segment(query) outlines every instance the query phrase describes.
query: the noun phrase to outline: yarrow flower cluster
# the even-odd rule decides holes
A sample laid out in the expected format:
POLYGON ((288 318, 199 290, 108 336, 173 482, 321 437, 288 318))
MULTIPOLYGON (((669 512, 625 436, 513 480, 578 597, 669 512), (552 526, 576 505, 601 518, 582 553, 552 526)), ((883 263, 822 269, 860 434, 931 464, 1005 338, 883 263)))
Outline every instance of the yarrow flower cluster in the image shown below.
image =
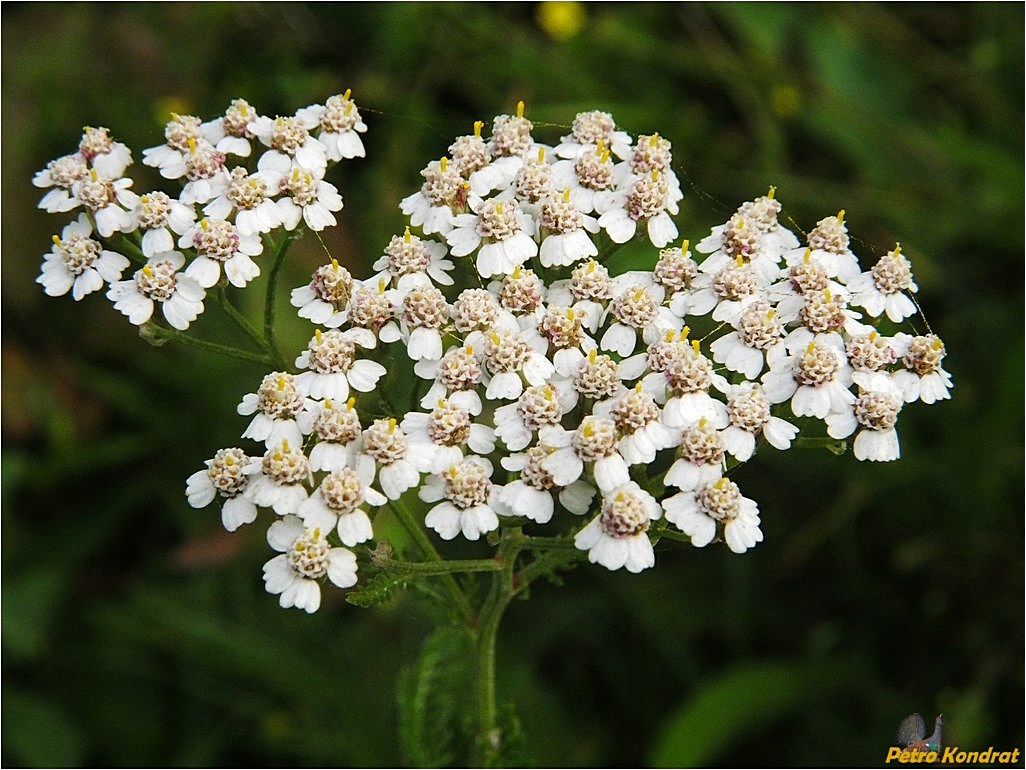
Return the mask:
MULTIPOLYGON (((743 494, 734 470, 762 450, 849 439, 858 460, 893 461, 900 457, 896 422, 904 405, 951 397, 941 338, 896 327, 918 314, 911 264, 898 244, 864 271, 852 250, 843 213, 823 218, 801 239, 784 225, 775 189, 744 204, 691 247, 672 221, 684 197, 668 139, 656 133, 631 138, 606 112, 582 112, 554 146, 539 141, 521 103, 514 114, 495 117, 487 138, 481 121, 422 170, 423 184, 399 204, 409 223, 383 243, 366 278, 331 257, 290 294, 298 315, 314 324, 307 347, 290 365, 281 357, 237 407, 251 421, 240 436, 255 446, 222 448, 187 481, 188 503, 199 508, 217 502, 228 531, 268 517, 268 542, 278 554, 264 565, 265 587, 286 607, 318 610, 322 585, 355 586, 358 568, 387 565, 375 526, 383 508, 409 522, 409 507, 423 511, 416 523, 443 540, 496 541, 503 530, 527 528, 538 545, 556 541, 610 570, 637 572, 655 565, 654 544, 664 538, 744 552, 763 540, 758 504, 743 494), (607 256, 632 238, 652 245, 647 268, 611 273, 607 256)), ((213 122, 176 114, 165 129, 166 143, 143 152, 144 162, 183 186, 177 197, 158 191, 137 196, 125 174, 132 154, 104 129, 87 129, 77 152, 51 162, 33 181, 48 191, 39 206, 51 212, 82 212, 54 239, 38 280, 48 295, 81 298, 106 286, 116 309, 157 336, 174 334, 153 320, 157 303, 168 326, 183 333, 203 310, 211 289, 234 318, 226 291, 243 289, 259 276, 265 247, 279 260, 293 233, 332 226, 343 199, 325 176, 332 163, 365 155, 360 135, 366 128, 349 91, 287 117, 266 118, 240 99, 213 122)), ((239 321, 270 358, 274 343, 239 321)))

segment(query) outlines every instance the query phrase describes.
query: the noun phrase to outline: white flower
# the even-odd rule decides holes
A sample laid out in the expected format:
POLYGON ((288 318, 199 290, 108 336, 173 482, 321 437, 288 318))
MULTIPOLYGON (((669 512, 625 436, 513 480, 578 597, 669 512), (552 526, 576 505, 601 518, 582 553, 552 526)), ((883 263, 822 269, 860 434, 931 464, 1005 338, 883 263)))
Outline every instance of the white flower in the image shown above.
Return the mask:
POLYGON ((95 169, 91 169, 88 175, 73 183, 71 190, 72 196, 77 205, 83 205, 92 215, 100 237, 109 238, 116 232, 131 232, 136 223, 130 210, 134 205, 136 199, 129 189, 133 182, 128 178, 111 178, 99 175, 95 169))
POLYGON ((568 409, 565 399, 561 398, 558 387, 550 383, 540 386, 529 386, 521 394, 516 403, 504 405, 496 409, 494 414, 495 434, 510 450, 519 451, 528 446, 537 430, 547 425, 558 425, 563 415, 568 409))
POLYGON ((181 253, 174 251, 155 255, 146 265, 135 273, 133 279, 112 283, 106 296, 114 302, 114 307, 128 317, 131 323, 141 325, 151 319, 156 303, 160 303, 163 316, 174 329, 185 330, 203 311, 204 288, 186 274, 179 272, 185 261, 181 253))
POLYGON ((485 456, 495 449, 495 435, 493 429, 483 424, 474 422, 470 412, 455 402, 440 398, 430 413, 408 412, 400 426, 408 438, 407 455, 410 461, 419 472, 439 474, 451 466, 456 465, 463 459, 464 446, 472 451, 485 456))
POLYGON ((255 415, 241 437, 264 442, 267 448, 279 445, 285 439, 295 446, 303 446, 303 433, 296 419, 309 407, 298 387, 295 375, 285 372, 272 372, 265 375, 257 392, 245 395, 236 408, 240 415, 255 415))
POLYGON ((893 322, 898 323, 917 312, 916 305, 906 292, 913 294, 919 290, 912 277, 911 266, 898 245, 880 259, 872 269, 850 280, 848 286, 852 293, 852 304, 862 307, 873 317, 877 317, 886 312, 887 317, 893 322))
POLYGON ((235 225, 225 220, 204 218, 184 233, 179 241, 180 248, 195 248, 197 256, 184 272, 205 288, 210 288, 220 280, 222 267, 229 282, 234 286, 242 288, 260 274, 259 266, 249 257, 259 255, 263 248, 259 235, 254 234, 246 235, 239 233, 235 225))
POLYGON ((669 429, 663 422, 662 414, 652 395, 644 391, 639 383, 634 389, 628 390, 614 400, 595 404, 594 411, 595 416, 608 416, 613 419, 620 437, 617 443, 618 450, 628 465, 649 464, 653 462, 658 451, 675 446, 680 442, 680 432, 669 429))
POLYGON ((736 553, 742 553, 762 541, 763 535, 759 527, 760 521, 757 504, 752 500, 742 496, 736 484, 724 477, 693 490, 683 491, 664 500, 662 506, 666 513, 667 520, 691 537, 692 544, 698 548, 710 544, 716 535, 718 525, 722 524, 724 538, 729 548, 736 553))
POLYGON ((353 101, 350 97, 352 91, 348 90, 343 94, 329 97, 323 105, 314 105, 298 110, 296 114, 297 119, 305 125, 316 125, 318 129, 317 139, 325 146, 327 160, 336 161, 358 157, 365 157, 365 149, 359 134, 367 132, 367 127, 353 101))
MULTIPOLYGON (((333 212, 343 209, 343 201, 336 187, 322 178, 323 171, 309 170, 294 165, 290 172, 281 176, 279 184, 282 196, 276 201, 277 213, 283 227, 290 231, 298 227, 301 220, 313 231, 321 231, 327 227, 336 225, 337 221, 333 212)), ((273 178, 274 174, 268 171, 269 178, 273 178)))
POLYGON ((420 174, 426 179, 421 190, 403 199, 400 204, 401 211, 410 217, 410 224, 415 227, 421 227, 426 235, 436 233, 447 235, 453 228, 456 216, 466 212, 472 204, 480 204, 480 197, 471 193, 469 182, 461 175, 459 165, 450 162, 444 157, 437 161, 430 162, 420 174))
POLYGON ((613 571, 625 567, 629 572, 636 573, 653 566, 655 562, 653 547, 646 533, 652 521, 661 517, 662 511, 654 498, 633 482, 628 482, 604 493, 600 513, 575 535, 575 546, 580 550, 587 550, 590 563, 598 563, 613 571))
POLYGON ((282 553, 266 562, 262 570, 267 593, 280 594, 279 604, 282 608, 296 607, 310 613, 317 612, 321 599, 319 579, 326 576, 334 585, 344 588, 354 586, 357 580, 356 556, 346 548, 332 548, 318 528, 307 529, 297 516, 285 516, 282 520, 274 522, 268 530, 267 539, 272 548, 282 553))
POLYGON ((772 405, 790 400, 792 412, 797 416, 812 416, 823 420, 832 412, 840 412, 850 408, 856 397, 847 389, 851 382, 851 372, 840 336, 836 334, 825 334, 811 341, 803 352, 783 358, 762 377, 763 390, 772 405))
POLYGON ((294 514, 309 495, 304 485, 312 480, 308 460, 302 450, 302 446, 291 445, 286 439, 279 444, 268 449, 262 458, 253 459, 244 471, 251 477, 243 493, 250 500, 259 507, 271 507, 278 515, 294 514))
POLYGON ((235 448, 219 449, 214 457, 206 462, 207 469, 192 474, 187 480, 186 494, 190 505, 195 508, 205 507, 219 495, 224 500, 221 508, 223 526, 231 533, 243 525, 255 521, 257 514, 256 505, 242 494, 250 477, 244 471, 251 461, 241 449, 235 448))
POLYGON ((663 248, 677 238, 678 230, 669 214, 676 214, 678 210, 673 193, 674 187, 671 182, 677 179, 671 173, 664 173, 654 170, 650 173, 635 177, 626 188, 616 192, 596 203, 601 212, 598 223, 615 243, 625 243, 634 237, 640 225, 645 231, 649 239, 656 248, 663 248))
POLYGON ((200 128, 204 138, 220 152, 248 158, 252 150, 250 143, 252 136, 248 127, 257 114, 246 100, 239 98, 233 100, 222 116, 201 124, 200 128))
POLYGON ((756 300, 743 309, 734 322, 735 330, 719 337, 710 345, 710 351, 715 361, 722 363, 732 371, 740 373, 750 380, 759 376, 767 362, 770 367, 786 354, 784 339, 785 329, 778 312, 764 301, 756 300))
POLYGON ((354 290, 359 284, 354 281, 349 271, 338 263, 337 259, 332 259, 331 263, 320 267, 313 273, 309 284, 293 289, 290 296, 292 306, 299 308, 298 316, 309 320, 318 325, 334 329, 340 326, 348 319, 350 299, 354 290))
POLYGON ((678 459, 670 466, 664 477, 665 486, 674 486, 682 490, 692 490, 714 481, 722 475, 725 468, 724 440, 721 433, 704 418, 682 430, 679 442, 680 446, 678 459))
POLYGON ((588 511, 595 493, 594 487, 583 481, 578 480, 565 487, 556 487, 551 476, 540 464, 551 451, 541 446, 530 447, 528 452, 504 456, 501 460, 502 467, 511 471, 520 471, 520 477, 504 486, 499 495, 499 502, 508 509, 508 515, 523 516, 541 524, 547 523, 552 517, 555 507, 554 495, 561 505, 573 514, 582 515, 588 511))
POLYGON ((785 256, 787 265, 793 266, 810 257, 822 265, 828 276, 846 284, 861 273, 858 258, 849 249, 849 238, 844 220, 845 211, 841 210, 836 216, 830 216, 820 220, 807 237, 808 248, 789 251, 785 256))
POLYGON ((626 160, 630 155, 632 139, 625 131, 616 131, 614 118, 609 113, 598 111, 579 112, 575 117, 570 134, 560 138, 560 143, 554 149, 554 153, 561 158, 576 158, 589 151, 594 151, 599 147, 608 147, 618 158, 626 160))
POLYGON ((374 361, 356 358, 356 347, 348 332, 332 330, 323 333, 318 329, 305 350, 295 361, 296 368, 305 369, 296 376, 296 384, 301 393, 315 399, 329 398, 342 402, 349 398, 350 387, 360 392, 371 392, 376 386, 378 381, 386 372, 385 367, 374 361))
POLYGON ((74 184, 89 175, 89 166, 82 154, 77 152, 53 160, 33 177, 33 185, 43 188, 55 188, 48 191, 39 202, 38 207, 50 213, 65 212, 75 208, 81 204, 71 193, 74 184))
POLYGON ((616 426, 613 420, 589 415, 584 418, 578 428, 572 432, 557 426, 545 426, 539 430, 540 444, 555 451, 542 460, 542 468, 550 474, 557 485, 568 486, 579 479, 584 472, 586 462, 591 463, 595 482, 599 489, 606 492, 630 482, 627 463, 617 450, 616 426))
POLYGON ((153 192, 139 197, 127 192, 123 195, 134 203, 131 213, 133 221, 129 229, 143 231, 141 247, 143 254, 151 258, 154 254, 173 250, 175 246, 175 235, 182 235, 193 225, 196 215, 192 206, 188 206, 162 192, 153 192))
POLYGON ((310 451, 309 458, 311 471, 336 471, 348 466, 354 466, 357 444, 362 432, 359 416, 355 408, 355 397, 343 402, 327 399, 307 405, 296 417, 296 422, 304 435, 311 435, 317 437, 317 442, 310 451))
POLYGON ((63 229, 61 237, 53 236, 53 246, 50 252, 44 256, 41 272, 35 281, 43 286, 47 296, 61 296, 71 290, 73 298, 78 302, 85 296, 102 288, 105 282, 112 283, 121 279, 122 272, 130 265, 129 259, 118 253, 104 249, 99 242, 91 238, 92 226, 86 215, 82 214, 78 219, 70 223, 63 229))
POLYGON ((380 488, 389 500, 398 499, 404 492, 420 483, 420 474, 407 457, 408 442, 404 433, 398 426, 394 418, 376 420, 364 431, 361 441, 361 451, 355 458, 355 466, 360 478, 369 484, 373 482, 376 468, 380 488))
POLYGON ((467 540, 478 540, 481 535, 497 529, 499 524, 494 505, 501 488, 491 482, 492 466, 487 459, 471 455, 439 474, 433 475, 417 492, 422 500, 429 503, 438 502, 426 515, 425 524, 446 540, 453 540, 460 531, 467 540))
POLYGON ((121 177, 127 167, 132 161, 131 152, 127 146, 114 140, 110 135, 108 129, 103 127, 86 127, 79 145, 79 152, 100 175, 111 179, 121 177))
POLYGON ((476 264, 478 272, 483 278, 510 274, 527 260, 538 254, 538 245, 530 234, 533 230, 531 219, 520 211, 518 202, 514 199, 491 199, 477 205, 472 214, 459 214, 454 221, 454 228, 445 235, 454 257, 466 256, 477 250, 476 264))
POLYGON ((386 504, 387 498, 362 480, 354 469, 346 467, 327 474, 313 494, 300 505, 296 512, 307 528, 318 528, 325 533, 335 528, 343 544, 350 547, 371 539, 373 535, 371 520, 361 507, 364 503, 376 507, 386 504))
POLYGON ((902 393, 891 377, 883 373, 859 371, 853 374, 852 379, 861 389, 852 409, 827 415, 826 420, 829 436, 839 439, 846 438, 860 428, 853 444, 853 453, 858 460, 881 461, 891 461, 899 459, 900 451, 897 433, 895 427, 897 416, 904 402, 902 393))
POLYGON ((602 349, 615 351, 622 357, 627 357, 633 354, 637 343, 639 331, 645 344, 650 344, 670 331, 679 331, 684 323, 671 309, 661 305, 658 298, 652 294, 662 295, 658 287, 649 288, 633 285, 617 294, 609 304, 607 312, 614 320, 599 340, 599 345, 602 349))
POLYGON ((905 402, 922 401, 925 405, 950 398, 950 389, 952 385, 950 374, 941 367, 946 352, 942 339, 933 334, 916 336, 900 333, 894 336, 893 345, 905 368, 893 374, 894 383, 901 389, 905 402))
POLYGON ((272 197, 278 194, 281 176, 275 172, 249 174, 245 168, 237 167, 232 170, 228 183, 223 192, 208 203, 203 210, 205 215, 212 219, 228 219, 235 212, 234 223, 240 235, 251 236, 269 232, 281 225, 281 217, 276 204, 272 197))
POLYGON ((727 409, 730 424, 721 432, 724 449, 742 463, 748 461, 755 452, 757 440, 762 435, 771 446, 786 451, 799 431, 797 427, 778 417, 771 415, 769 402, 759 385, 749 382, 744 382, 737 385, 731 385, 727 392, 728 400, 727 409))
POLYGON ((423 239, 411 234, 407 225, 403 236, 393 236, 384 253, 373 265, 373 269, 383 271, 370 280, 375 281, 383 278, 394 279, 396 286, 401 290, 411 288, 416 279, 426 273, 434 283, 448 286, 453 284, 453 280, 448 274, 454 267, 453 263, 446 258, 447 250, 443 244, 433 240, 423 239))
POLYGON ((327 148, 309 133, 318 123, 308 113, 302 116, 269 118, 264 116, 255 117, 247 126, 248 130, 265 145, 271 149, 263 153, 258 161, 258 171, 274 171, 284 175, 290 173, 294 164, 318 177, 322 176, 327 166, 327 148))

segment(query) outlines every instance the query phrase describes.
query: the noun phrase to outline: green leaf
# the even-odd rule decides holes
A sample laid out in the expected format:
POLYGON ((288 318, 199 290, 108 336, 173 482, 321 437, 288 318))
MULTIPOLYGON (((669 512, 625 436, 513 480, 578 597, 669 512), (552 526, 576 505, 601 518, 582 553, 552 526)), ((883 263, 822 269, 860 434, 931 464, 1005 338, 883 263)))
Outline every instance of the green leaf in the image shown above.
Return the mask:
POLYGON ((457 747, 466 744, 464 729, 469 720, 466 711, 474 699, 466 697, 472 690, 472 647, 468 629, 456 626, 443 626, 431 633, 424 641, 419 660, 401 673, 398 686, 398 697, 401 740, 409 766, 429 768, 451 765, 456 757, 457 747))
POLYGON ((361 586, 350 591, 346 595, 346 601, 351 604, 362 607, 368 607, 384 603, 392 599, 398 591, 405 589, 410 581, 411 575, 406 572, 397 572, 389 570, 380 572, 369 579, 361 586))
POLYGON ((55 704, 35 694, 5 686, 3 693, 4 704, 2 725, 5 742, 5 754, 9 754, 19 765, 31 767, 73 767, 83 765, 85 750, 85 737, 80 726, 55 704))
POLYGON ((794 711, 807 710, 821 698, 850 684, 853 676, 837 666, 815 662, 810 664, 777 662, 748 665, 732 669, 701 687, 667 719, 655 743, 650 762, 652 767, 680 767, 711 766, 725 749, 743 741, 744 736, 794 711))

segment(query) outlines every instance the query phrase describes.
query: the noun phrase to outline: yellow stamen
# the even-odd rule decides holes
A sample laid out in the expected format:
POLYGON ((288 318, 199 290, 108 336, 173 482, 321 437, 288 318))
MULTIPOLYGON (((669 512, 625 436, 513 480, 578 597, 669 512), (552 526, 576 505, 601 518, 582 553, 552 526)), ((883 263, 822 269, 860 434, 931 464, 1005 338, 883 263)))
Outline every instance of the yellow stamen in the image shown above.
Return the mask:
POLYGON ((896 243, 895 249, 893 251, 894 255, 897 256, 901 255, 901 248, 900 243, 896 243))
POLYGON ((322 333, 320 329, 316 329, 315 332, 315 338, 318 345, 322 344, 322 337, 323 337, 322 333))
POLYGON ((409 244, 411 241, 411 234, 409 226, 406 226, 405 228, 403 237, 404 243, 409 244))
POLYGON ((659 135, 656 131, 650 138, 649 142, 651 147, 655 147, 658 143, 659 139, 659 135))
POLYGON ((347 408, 351 410, 354 408, 356 400, 355 397, 351 397, 347 400, 346 404, 347 408))
POLYGON ((827 304, 832 303, 832 296, 828 287, 824 291, 824 299, 827 304))
POLYGON ((597 354, 597 350, 593 349, 589 351, 588 359, 589 363, 594 364, 596 360, 597 354))
POLYGON ((347 88, 343 95, 343 100, 349 100, 351 95, 351 89, 347 88))
POLYGON ((775 198, 775 194, 776 190, 775 186, 770 185, 767 195, 767 197, 771 200, 775 198))
POLYGON ((658 182, 658 179, 659 173, 657 169, 653 169, 651 173, 651 180, 654 182, 658 182))
POLYGON ((814 341, 810 341, 806 349, 806 355, 811 355, 815 350, 815 343, 814 341))
POLYGON ((444 408, 446 404, 446 402, 444 398, 439 398, 437 401, 437 407, 440 408, 444 408))
POLYGON ((148 265, 143 265, 142 272, 149 278, 153 278, 153 273, 152 268, 148 265))
POLYGON ((500 343, 500 339, 495 331, 489 332, 489 337, 494 345, 498 346, 500 343))
POLYGON ((700 340, 692 340, 691 343, 693 349, 696 354, 701 354, 700 347, 700 340))
POLYGON ((386 278, 379 278, 378 285, 378 290, 379 294, 383 294, 385 290, 386 282, 386 278))
POLYGON ((474 122, 473 126, 474 128, 474 136, 481 139, 481 132, 484 125, 483 121, 478 120, 474 122))
POLYGON ((441 157, 439 162, 440 170, 444 173, 446 173, 448 160, 446 156, 441 157))
POLYGON ((520 265, 515 267, 512 276, 513 280, 520 279, 522 270, 520 265))
POLYGON ((699 430, 704 430, 708 423, 708 419, 704 416, 700 418, 698 425, 699 430))
POLYGON ((98 172, 94 169, 90 169, 90 177, 92 181, 97 181, 98 179, 98 172))
POLYGON ((195 154, 197 148, 197 144, 195 138, 191 137, 186 140, 191 154, 195 154))
POLYGON ((285 376, 281 375, 278 380, 277 385, 279 391, 285 390, 287 382, 285 376))
POLYGON ((336 258, 332 258, 331 262, 332 270, 337 272, 337 271, 339 267, 338 261, 336 258))
POLYGON ((145 195, 140 196, 140 202, 144 204, 146 204, 150 201, 150 197, 151 196, 143 194, 145 195))
POLYGON ((321 531, 320 527, 315 527, 313 530, 313 538, 316 539, 320 539, 321 537, 321 531))
POLYGON ((838 212, 837 217, 839 225, 843 225, 844 223, 845 211, 843 209, 838 212))
POLYGON ((517 104, 517 118, 523 118, 524 116, 525 104, 523 100, 519 100, 517 104))
POLYGON ((474 352, 473 347, 472 345, 467 345, 465 348, 467 355, 473 356, 474 352))
POLYGON ((564 203, 569 203, 571 199, 570 187, 565 187, 563 193, 563 199, 564 203))
POLYGON ((620 491, 622 492, 618 492, 615 498, 615 501, 619 503, 623 503, 625 500, 625 496, 624 492, 620 491))
POLYGON ((682 253, 686 255, 689 251, 690 243, 689 239, 685 239, 682 243, 681 249, 682 253))
POLYGON ((691 330, 689 326, 685 325, 680 332, 680 340, 683 341, 687 339, 689 335, 691 330))
POLYGON ((554 397, 554 392, 551 386, 547 384, 545 387, 544 394, 546 400, 552 400, 554 397))
POLYGON ((740 268, 744 266, 744 261, 742 255, 738 254, 735 259, 736 263, 736 266, 740 268))
POLYGON ((543 164, 545 157, 545 147, 539 147, 538 154, 538 162, 543 164))
POLYGON ((52 236, 52 240, 55 245, 59 247, 62 245, 61 238, 56 234, 52 236))
POLYGON ((812 250, 811 248, 806 248, 803 258, 803 260, 806 265, 810 264, 811 260, 811 256, 812 250))
POLYGON ((395 430, 398 421, 394 418, 389 418, 388 423, 388 433, 393 434, 395 430))
POLYGON ((583 427, 583 435, 587 438, 591 438, 594 434, 594 428, 593 423, 589 421, 583 427))
POLYGON ((671 329, 667 331, 665 339, 666 342, 672 342, 675 335, 675 331, 671 329))
POLYGON ((943 341, 939 338, 935 338, 932 344, 933 350, 939 350, 943 348, 943 341))
POLYGON ((234 465, 235 464, 235 460, 233 456, 229 455, 228 455, 224 458, 225 460, 225 464, 230 467, 234 465))
POLYGON ((637 394, 643 393, 642 392, 642 384, 639 380, 638 384, 637 382, 634 389, 637 394))
POLYGON ((597 262, 593 259, 591 259, 588 264, 588 268, 587 273, 591 273, 595 271, 597 266, 597 262))
POLYGON ((766 318, 771 320, 774 318, 777 313, 777 311, 776 310, 771 308, 767 312, 766 318))
POLYGON ((496 213, 500 216, 504 214, 504 208, 501 202, 496 202, 495 209, 496 213))
POLYGON ((600 162, 604 164, 609 161, 610 157, 610 151, 606 148, 601 154, 600 162))
POLYGON ((207 219, 208 218, 204 218, 200 221, 200 225, 202 229, 206 232, 208 232, 210 228, 209 227, 209 223, 207 219))
POLYGON ((289 444, 287 439, 283 439, 281 443, 281 451, 286 453, 290 451, 289 444))
POLYGON ((333 408, 333 404, 331 399, 329 398, 325 398, 323 402, 323 404, 324 408, 329 409, 329 410, 333 408))
POLYGON ((573 308, 568 308, 566 314, 567 318, 571 321, 575 319, 575 312, 573 308))
POLYGON ((633 299, 635 303, 640 303, 645 295, 645 289, 641 287, 638 287, 633 295, 633 299))
POLYGON ((726 477, 721 477, 714 483, 714 487, 721 492, 724 488, 727 481, 726 477))

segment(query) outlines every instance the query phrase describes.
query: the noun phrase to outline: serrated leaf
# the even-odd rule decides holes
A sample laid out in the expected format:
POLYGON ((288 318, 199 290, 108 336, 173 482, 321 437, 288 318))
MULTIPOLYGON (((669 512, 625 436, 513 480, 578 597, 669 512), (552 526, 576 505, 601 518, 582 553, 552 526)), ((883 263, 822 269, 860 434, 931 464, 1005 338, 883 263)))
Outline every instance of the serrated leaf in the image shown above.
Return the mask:
POLYGON ((381 572, 367 580, 362 586, 349 591, 346 595, 346 601, 351 604, 362 607, 369 607, 387 602, 393 598, 397 592, 405 588, 410 580, 410 574, 403 572, 381 572))
POLYGON ((456 626, 442 626, 425 638, 418 661, 401 673, 397 692, 402 744, 409 765, 415 767, 441 767, 453 764, 458 747, 465 744, 464 727, 468 722, 465 711, 473 700, 466 698, 472 682, 472 647, 468 629, 456 626))

